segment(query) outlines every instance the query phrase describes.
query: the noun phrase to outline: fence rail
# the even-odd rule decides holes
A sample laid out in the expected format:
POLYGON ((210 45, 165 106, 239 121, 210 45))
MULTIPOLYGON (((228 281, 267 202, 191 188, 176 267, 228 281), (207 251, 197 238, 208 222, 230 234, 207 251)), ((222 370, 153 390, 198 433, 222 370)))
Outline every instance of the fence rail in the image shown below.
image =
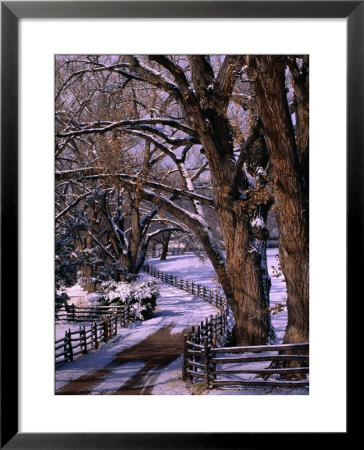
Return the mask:
MULTIPOLYGON (((167 255, 170 256, 183 255, 187 253, 192 253, 188 251, 183 249, 173 248, 168 250, 167 255)), ((159 257, 162 255, 163 252, 160 248, 159 250, 155 250, 147 251, 147 256, 146 254, 147 259, 159 257)))
POLYGON ((306 376, 309 372, 309 357, 308 353, 309 343, 256 346, 232 347, 216 347, 214 341, 208 338, 196 339, 196 332, 185 335, 184 354, 182 372, 183 380, 203 382, 205 388, 221 386, 258 386, 281 387, 292 387, 309 386, 309 381, 306 376), (221 364, 232 363, 250 363, 252 362, 274 362, 273 367, 264 368, 258 367, 240 368, 221 367, 221 364), (263 378, 260 379, 245 379, 234 378, 235 375, 254 374, 263 378), (293 361, 297 362, 298 367, 282 367, 285 361, 293 361), (300 378, 305 379, 284 379, 287 374, 300 378), (272 375, 279 375, 282 377, 272 380, 266 379, 272 375), (250 353, 264 353, 260 355, 250 355, 250 353), (234 356, 226 356, 226 354, 234 354, 234 356), (280 352, 275 355, 271 352, 280 352), (226 378, 227 374, 231 378, 226 378), (290 353, 285 354, 286 350, 290 353))
POLYGON ((211 304, 216 306, 222 310, 226 309, 226 300, 225 296, 220 294, 215 290, 194 282, 185 279, 172 274, 161 271, 152 266, 148 264, 144 264, 142 268, 144 271, 155 277, 160 279, 166 283, 172 285, 189 293, 211 304))
POLYGON ((131 310, 130 305, 112 306, 106 306, 84 307, 78 307, 74 305, 70 305, 68 308, 68 311, 64 310, 57 311, 55 316, 56 320, 63 320, 72 322, 95 321, 99 321, 104 315, 116 316, 119 321, 121 329, 125 327, 134 320, 131 310))
POLYGON ((184 336, 184 352, 182 372, 183 381, 186 381, 188 376, 191 378, 191 369, 195 368, 199 369, 192 373, 198 378, 203 378, 204 374, 203 358, 201 358, 201 353, 203 353, 206 345, 211 348, 212 345, 217 345, 224 337, 227 326, 227 308, 219 314, 214 316, 212 315, 204 321, 201 321, 200 325, 192 327, 190 332, 184 336))
POLYGON ((99 323, 94 322, 90 327, 80 326, 78 330, 71 331, 71 329, 65 332, 64 338, 57 339, 55 342, 55 360, 56 365, 69 361, 73 361, 75 357, 81 354, 86 355, 90 350, 97 349, 102 342, 106 342, 117 334, 117 316, 109 316, 107 317, 102 317, 99 323))

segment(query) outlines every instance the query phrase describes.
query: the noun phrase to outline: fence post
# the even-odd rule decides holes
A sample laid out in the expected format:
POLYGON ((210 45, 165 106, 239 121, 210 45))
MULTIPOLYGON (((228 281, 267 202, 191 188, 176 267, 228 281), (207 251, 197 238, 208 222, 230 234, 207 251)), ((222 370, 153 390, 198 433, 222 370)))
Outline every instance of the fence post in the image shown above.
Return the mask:
POLYGON ((93 325, 94 329, 94 333, 95 343, 95 348, 98 349, 98 345, 97 330, 97 325, 95 321, 93 325))
POLYGON ((67 331, 65 332, 64 343, 64 359, 67 361, 69 359, 68 354, 69 352, 67 348, 67 331))
POLYGON ((75 320, 75 306, 76 305, 72 304, 72 321, 74 324, 75 320))
POLYGON ((84 341, 81 347, 81 349, 83 345, 83 354, 87 354, 87 350, 86 333, 85 327, 84 325, 82 330, 80 326, 80 340, 84 341))
POLYGON ((211 334, 210 345, 212 345, 212 341, 214 336, 213 319, 213 315, 211 313, 210 318, 210 324, 211 334))
POLYGON ((114 331, 113 336, 116 336, 117 334, 117 316, 114 316, 114 331))
MULTIPOLYGON (((193 342, 192 335, 191 331, 190 331, 187 336, 187 340, 193 342)), ((192 383, 193 381, 193 376, 192 374, 188 374, 187 376, 186 374, 186 378, 190 380, 192 383)), ((191 355, 191 361, 195 361, 195 356, 193 355, 191 355)))
POLYGON ((209 365, 208 346, 208 341, 207 336, 204 341, 204 388, 207 389, 209 388, 209 365))
POLYGON ((183 381, 186 381, 187 379, 187 356, 188 358, 187 351, 187 334, 184 334, 184 349, 183 360, 182 373, 182 377, 183 381))
POLYGON ((193 296, 194 294, 194 283, 192 280, 192 290, 191 288, 192 292, 191 292, 193 296))
MULTIPOLYGON (((72 363, 73 360, 73 351, 71 337, 71 331, 69 328, 68 335, 69 352, 69 354, 70 358, 69 358, 72 363)), ((67 331, 66 334, 67 336, 67 331)))
POLYGON ((108 339, 108 334, 109 336, 108 330, 109 332, 108 327, 108 325, 107 320, 104 319, 103 321, 104 331, 104 341, 106 342, 108 339))

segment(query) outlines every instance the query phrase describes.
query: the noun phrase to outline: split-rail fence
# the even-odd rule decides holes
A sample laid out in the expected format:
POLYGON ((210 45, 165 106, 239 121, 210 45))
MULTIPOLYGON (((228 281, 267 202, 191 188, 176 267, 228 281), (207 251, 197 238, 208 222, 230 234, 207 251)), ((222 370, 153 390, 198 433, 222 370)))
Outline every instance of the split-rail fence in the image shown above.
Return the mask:
POLYGON ((226 308, 226 301, 225 296, 220 294, 218 291, 195 282, 187 280, 181 277, 177 277, 176 275, 164 272, 157 269, 151 265, 145 263, 142 267, 144 271, 168 284, 172 285, 189 293, 223 310, 226 308))
POLYGON ((105 317, 101 317, 99 322, 94 322, 88 327, 80 326, 78 330, 69 330, 65 332, 64 338, 57 339, 55 342, 55 360, 56 365, 69 361, 73 361, 76 356, 86 354, 93 349, 97 349, 102 342, 106 342, 117 334, 117 316, 107 316, 105 317))
POLYGON ((88 307, 80 307, 73 305, 68 306, 66 310, 61 310, 56 313, 56 320, 62 320, 72 322, 95 321, 99 321, 101 317, 108 315, 113 316, 115 315, 119 321, 121 328, 125 327, 133 321, 133 317, 130 305, 126 304, 127 305, 107 306, 102 306, 100 305, 88 307))
POLYGON ((119 322, 120 328, 124 328, 136 320, 132 313, 130 305, 112 306, 78 307, 71 304, 67 311, 63 310, 56 313, 56 320, 68 321, 73 323, 77 322, 90 321, 94 322, 89 326, 80 326, 78 330, 69 330, 65 332, 65 337, 55 340, 55 361, 56 365, 70 361, 71 363, 76 356, 83 355, 94 349, 98 349, 101 343, 109 340, 117 334, 117 326, 119 322))
POLYGON ((184 352, 182 372, 182 377, 184 381, 198 382, 203 383, 205 389, 226 386, 258 386, 281 387, 292 387, 309 386, 309 381, 306 376, 309 372, 309 344, 305 343, 274 345, 227 347, 219 347, 220 329, 214 334, 216 323, 222 319, 212 317, 205 323, 205 329, 212 330, 206 334, 192 327, 191 333, 184 335, 184 352), (267 368, 255 367, 244 368, 244 363, 258 363, 261 362, 274 363, 267 368), (238 376, 244 374, 255 375, 261 378, 243 379, 238 376), (283 367, 286 361, 294 361, 298 367, 283 367), (300 379, 289 379, 283 378, 288 374, 300 379), (270 375, 277 375, 281 377, 270 381, 270 375), (225 365, 239 363, 239 368, 233 367, 225 365))

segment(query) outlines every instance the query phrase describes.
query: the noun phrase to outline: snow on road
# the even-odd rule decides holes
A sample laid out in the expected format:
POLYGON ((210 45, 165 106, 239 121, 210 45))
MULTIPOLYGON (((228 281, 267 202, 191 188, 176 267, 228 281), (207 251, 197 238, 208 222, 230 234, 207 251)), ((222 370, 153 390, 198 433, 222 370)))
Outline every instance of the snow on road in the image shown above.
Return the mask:
POLYGON ((216 288, 217 284, 213 279, 216 275, 216 274, 208 258, 200 258, 192 253, 185 253, 187 254, 176 256, 168 256, 167 259, 162 261, 158 258, 154 258, 147 261, 148 264, 152 265, 161 271, 169 273, 206 286, 210 288, 216 288))
MULTIPOLYGON (((184 332, 193 325, 197 325, 209 315, 219 313, 216 308, 186 292, 158 280, 160 287, 160 296, 157 301, 157 308, 154 316, 151 320, 135 323, 129 327, 118 331, 118 335, 97 351, 83 357, 72 363, 65 364, 56 370, 56 390, 61 393, 104 395, 127 394, 181 395, 194 393, 195 386, 189 387, 181 380, 182 354, 181 342, 184 332), (170 343, 170 355, 161 362, 162 344, 167 347, 170 343), (144 359, 140 356, 144 347, 149 351, 149 357, 144 359), (155 361, 151 363, 150 346, 152 344, 155 361), (172 346, 178 347, 173 351, 172 346)), ((209 287, 216 288, 215 273, 209 261, 201 259, 192 254, 168 257, 165 262, 155 258, 147 262, 165 272, 170 273, 209 287)), ((272 285, 270 294, 271 306, 285 304, 286 294, 286 287, 283 276, 278 271, 277 249, 268 249, 268 262, 272 285)), ((304 395, 308 393, 308 388, 248 388, 241 389, 213 389, 203 394, 228 395, 255 395, 259 394, 282 395, 304 395)), ((271 316, 277 337, 277 343, 282 342, 287 321, 287 313, 285 309, 271 316)), ((142 272, 139 277, 143 280, 156 279, 142 272)), ((75 289, 75 297, 82 297, 82 293, 75 289)), ((245 364, 244 368, 252 368, 245 364)))
MULTIPOLYGON (((204 260, 192 254, 184 254, 186 255, 168 257, 166 261, 161 261, 157 258, 149 260, 148 263, 160 270, 201 284, 209 287, 216 288, 215 272, 209 260, 204 260)), ((282 343, 287 323, 286 296, 286 284, 283 276, 279 269, 278 248, 267 249, 268 267, 269 273, 271 277, 270 304, 273 309, 280 305, 284 306, 272 314, 272 323, 274 327, 276 335, 276 343, 282 343)), ((309 390, 305 387, 287 388, 251 387, 237 389, 225 388, 208 390, 205 394, 210 395, 259 395, 263 394, 276 395, 307 395, 309 390)), ((169 395, 178 393, 182 382, 178 381, 180 378, 182 363, 182 356, 169 365, 160 376, 153 391, 153 394, 169 395)), ((266 363, 245 363, 243 368, 247 369, 266 368, 266 363)), ((255 379, 255 374, 245 375, 233 375, 234 379, 255 379)), ((235 369, 242 368, 242 364, 224 364, 223 369, 235 369)), ((272 376, 271 379, 277 378, 272 376)))
MULTIPOLYGON (((160 261, 157 257, 148 261, 149 264, 164 272, 170 273, 211 288, 216 288, 216 274, 209 259, 202 259, 196 256, 192 253, 188 253, 180 256, 170 256, 164 261, 160 261)), ((272 284, 270 292, 270 304, 273 308, 280 304, 286 304, 286 284, 283 275, 279 272, 278 248, 269 248, 267 251, 268 269, 272 284)), ((277 337, 276 343, 282 343, 287 322, 287 312, 285 307, 284 310, 272 315, 272 321, 277 337)))
MULTIPOLYGON (((218 314, 218 309, 199 299, 175 287, 160 282, 160 295, 157 300, 157 307, 153 318, 143 322, 136 322, 127 328, 119 329, 116 337, 104 344, 100 350, 91 353, 71 363, 67 363, 56 369, 56 391, 64 387, 72 381, 97 371, 113 363, 115 356, 145 340, 162 328, 168 328, 170 335, 178 334, 203 320, 211 314, 218 314)), ((115 370, 111 369, 106 377, 102 378, 102 383, 106 383, 108 392, 116 391, 126 380, 115 375, 115 370)), ((155 279, 146 274, 142 273, 140 278, 145 280, 150 279, 155 279)), ((92 393, 100 393, 99 382, 92 393)), ((117 371, 123 371, 122 366, 118 366, 117 371)), ((132 369, 128 375, 133 376, 132 369)))

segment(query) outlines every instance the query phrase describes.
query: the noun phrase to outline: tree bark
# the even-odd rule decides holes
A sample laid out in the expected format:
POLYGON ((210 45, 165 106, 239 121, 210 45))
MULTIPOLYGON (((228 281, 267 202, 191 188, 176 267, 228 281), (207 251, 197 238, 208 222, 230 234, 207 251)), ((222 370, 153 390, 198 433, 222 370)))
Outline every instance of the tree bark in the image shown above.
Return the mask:
POLYGON ((265 131, 265 139, 270 153, 271 171, 275 203, 277 207, 279 230, 279 251, 282 270, 286 281, 287 295, 288 322, 283 343, 305 342, 309 340, 309 258, 308 235, 308 220, 305 193, 301 166, 285 91, 285 78, 286 58, 279 56, 259 56, 252 58, 251 62, 255 72, 256 90, 265 131))

